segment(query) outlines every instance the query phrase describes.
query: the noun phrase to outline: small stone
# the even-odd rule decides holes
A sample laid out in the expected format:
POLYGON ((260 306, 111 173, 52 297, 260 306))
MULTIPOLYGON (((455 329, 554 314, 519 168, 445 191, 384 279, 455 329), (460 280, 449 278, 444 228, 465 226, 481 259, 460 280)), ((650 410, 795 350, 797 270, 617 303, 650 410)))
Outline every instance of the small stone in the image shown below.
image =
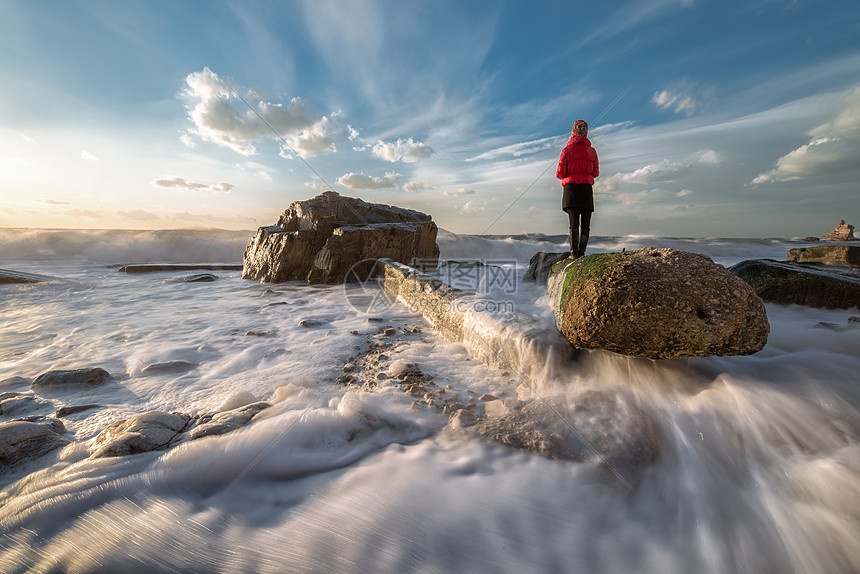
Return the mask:
POLYGON ((101 384, 111 377, 107 370, 96 367, 94 368, 88 368, 72 370, 62 370, 48 371, 39 375, 32 383, 32 388, 56 388, 68 386, 93 386, 101 384))
POLYGON ((484 394, 479 397, 479 400, 487 402, 494 401, 498 400, 499 399, 495 396, 491 394, 484 394))
POLYGON ((304 319, 300 321, 299 320, 298 325, 302 327, 309 328, 321 326, 323 323, 320 321, 314 320, 304 319))
POLYGON ((452 414, 449 419, 449 423, 453 429, 458 429, 473 426, 477 421, 477 417, 470 410, 461 409, 452 414))
POLYGON ((390 336, 396 334, 396 329, 392 327, 388 327, 390 328, 386 328, 383 333, 386 336, 390 336))
POLYGON ((349 373, 354 371, 356 366, 354 363, 347 363, 342 367, 342 371, 345 373, 349 373))
POLYGON ((82 405, 63 407, 59 408, 56 412, 55 416, 59 418, 64 417, 81 412, 95 408, 101 408, 101 405, 93 404, 89 404, 87 405, 82 405))

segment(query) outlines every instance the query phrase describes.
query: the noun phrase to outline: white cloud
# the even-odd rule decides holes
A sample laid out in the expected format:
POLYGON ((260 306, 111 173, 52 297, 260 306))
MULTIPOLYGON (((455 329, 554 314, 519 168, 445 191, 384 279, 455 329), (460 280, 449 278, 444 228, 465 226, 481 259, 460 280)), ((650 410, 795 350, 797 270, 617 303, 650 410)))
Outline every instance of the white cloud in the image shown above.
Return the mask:
POLYGON ((230 193, 235 187, 233 184, 222 182, 212 185, 195 182, 179 177, 172 178, 162 178, 154 180, 150 182, 152 186, 168 189, 174 189, 179 191, 194 192, 230 193))
POLYGON ((348 124, 346 126, 347 133, 347 137, 350 141, 354 141, 359 139, 360 135, 359 131, 352 126, 348 124))
POLYGON ((38 203, 43 203, 48 205, 52 205, 63 206, 70 205, 70 202, 57 200, 47 199, 40 199, 36 201, 40 202, 38 203))
POLYGON ((701 104, 692 96, 680 91, 667 89, 655 92, 651 101, 661 109, 671 109, 676 113, 682 113, 688 116, 692 115, 701 104))
POLYGON ((433 186, 427 183, 418 181, 411 181, 403 185, 403 190, 408 193, 413 193, 424 190, 431 189, 433 186))
POLYGON ((189 102, 188 116, 195 126, 190 132, 209 142, 229 148, 243 155, 252 155, 257 152, 253 144, 257 140, 286 138, 299 154, 314 155, 335 150, 334 140, 328 130, 336 123, 329 118, 317 115, 301 98, 295 97, 286 103, 263 101, 257 91, 236 87, 236 91, 245 91, 244 99, 254 108, 250 110, 230 87, 232 83, 214 73, 207 67, 201 71, 189 74, 186 78, 186 88, 182 94, 189 102))
POLYGON ((92 154, 86 151, 82 150, 81 153, 81 159, 88 161, 98 161, 98 158, 92 154))
POLYGON ((767 183, 806 179, 814 176, 848 170, 860 166, 860 85, 847 92, 840 104, 840 109, 833 120, 817 127, 808 133, 812 138, 810 142, 799 147, 778 159, 773 169, 760 174, 749 184, 753 186, 767 183))
POLYGON ((435 152, 430 146, 424 143, 414 141, 411 137, 406 140, 398 139, 394 142, 390 142, 378 141, 372 148, 373 155, 387 161, 392 162, 402 161, 408 163, 414 162, 423 159, 428 158, 435 152))
POLYGON ((466 195, 473 195, 476 193, 474 189, 460 188, 456 190, 447 190, 443 192, 443 196, 452 197, 466 195))
POLYGON ((471 200, 466 202, 460 210, 462 214, 472 214, 479 213, 485 211, 486 207, 485 202, 478 202, 471 200))
POLYGON ((356 190, 371 190, 397 187, 400 179, 401 175, 396 173, 386 173, 384 177, 379 177, 371 176, 361 173, 353 173, 351 172, 338 178, 338 183, 349 189, 356 190))
POLYGON ((179 138, 181 142, 186 146, 193 149, 197 147, 197 144, 191 137, 188 133, 183 133, 179 138))

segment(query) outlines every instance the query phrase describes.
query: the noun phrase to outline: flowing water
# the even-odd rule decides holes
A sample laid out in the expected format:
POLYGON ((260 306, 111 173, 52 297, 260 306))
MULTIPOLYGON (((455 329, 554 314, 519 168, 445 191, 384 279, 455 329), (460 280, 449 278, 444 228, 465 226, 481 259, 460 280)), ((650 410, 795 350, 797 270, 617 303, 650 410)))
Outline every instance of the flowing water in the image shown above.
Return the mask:
MULTIPOLYGON (((101 406, 63 418, 71 446, 5 472, 0 481, 0 572, 714 572, 860 572, 860 330, 848 322, 859 310, 835 311, 767 304, 771 333, 767 346, 755 356, 651 361, 598 352, 583 353, 575 364, 549 364, 554 358, 533 358, 547 376, 529 380, 483 365, 437 335, 422 317, 399 303, 368 314, 353 305, 357 287, 307 287, 299 283, 268 285, 242 280, 236 271, 213 271, 218 281, 192 284, 183 279, 197 272, 119 273, 112 264, 140 262, 239 262, 250 233, 2 230, 0 234, 0 267, 64 278, 48 284, 0 286, 0 392, 30 393, 29 382, 44 370, 101 366, 114 378, 95 388, 41 392, 26 413, 0 414, 0 423, 27 415, 51 415, 60 406, 96 404, 101 406), (443 431, 449 417, 430 409, 410 407, 414 399, 384 375, 372 389, 336 383, 347 360, 365 353, 371 341, 391 344, 379 360, 382 374, 412 362, 453 395, 515 397, 524 385, 543 398, 592 388, 627 395, 654 421, 660 452, 631 491, 593 464, 556 461, 443 431), (168 451, 89 460, 88 441, 113 422, 153 410, 208 413, 263 399, 273 404, 239 431, 182 444, 168 451), (187 362, 183 369, 146 369, 173 361, 187 362)), ((540 236, 478 238, 441 234, 442 259, 485 261, 518 277, 534 251, 562 251, 563 238, 540 236)), ((628 236, 593 240, 593 252, 656 246, 702 252, 726 266, 750 258, 784 258, 793 240, 679 239, 628 236)), ((542 290, 518 280, 498 296, 552 326, 552 316, 542 290)))

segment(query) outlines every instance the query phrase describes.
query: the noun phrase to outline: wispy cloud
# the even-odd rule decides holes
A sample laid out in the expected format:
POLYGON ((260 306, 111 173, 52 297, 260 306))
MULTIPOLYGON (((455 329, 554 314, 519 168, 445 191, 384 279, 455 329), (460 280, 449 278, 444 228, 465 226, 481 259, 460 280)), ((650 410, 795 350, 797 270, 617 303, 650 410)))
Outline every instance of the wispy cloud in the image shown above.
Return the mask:
POLYGON ((454 190, 445 190, 442 195, 449 197, 453 197, 465 195, 473 195, 477 192, 473 189, 469 189, 460 187, 462 188, 454 190))
POLYGON ((98 161, 98 158, 92 154, 84 150, 82 150, 80 155, 81 159, 88 161, 94 161, 92 162, 98 161))
POLYGON ((181 177, 175 177, 171 178, 161 178, 149 182, 155 187, 187 192, 199 192, 228 193, 232 192, 235 188, 233 184, 222 182, 210 185, 192 181, 181 177))
POLYGON ((659 109, 670 109, 676 113, 691 116, 701 104, 693 96, 679 91, 671 90, 668 89, 655 92, 651 100, 659 109))

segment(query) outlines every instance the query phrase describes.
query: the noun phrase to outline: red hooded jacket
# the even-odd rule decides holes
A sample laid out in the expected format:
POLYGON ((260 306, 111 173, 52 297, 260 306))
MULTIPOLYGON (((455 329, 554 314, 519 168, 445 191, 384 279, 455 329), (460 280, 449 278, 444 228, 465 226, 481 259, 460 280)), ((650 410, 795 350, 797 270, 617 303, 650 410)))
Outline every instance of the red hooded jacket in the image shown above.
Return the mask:
POLYGON ((594 178, 599 175, 599 165, 597 153, 591 146, 591 142, 587 137, 576 135, 570 139, 566 147, 562 150, 556 174, 557 178, 561 180, 562 186, 569 183, 584 184, 594 184, 594 178))

